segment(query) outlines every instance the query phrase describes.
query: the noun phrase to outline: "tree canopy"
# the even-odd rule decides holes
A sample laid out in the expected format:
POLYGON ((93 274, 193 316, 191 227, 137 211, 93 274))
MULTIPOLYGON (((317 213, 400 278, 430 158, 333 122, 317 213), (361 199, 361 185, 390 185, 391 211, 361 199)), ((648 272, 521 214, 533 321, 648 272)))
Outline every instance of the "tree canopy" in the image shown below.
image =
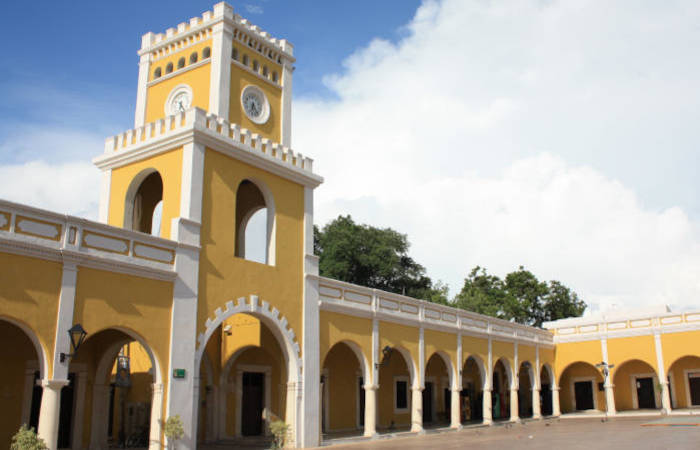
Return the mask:
POLYGON ((322 276, 451 306, 528 325, 540 326, 546 321, 581 315, 587 305, 570 289, 558 281, 542 282, 523 267, 506 275, 504 279, 487 273, 486 269, 476 266, 468 275, 461 290, 452 300, 448 300, 448 286, 427 276, 425 267, 414 260, 407 254, 410 246, 407 236, 389 228, 379 228, 357 223, 349 216, 340 216, 320 229, 314 226, 314 246, 316 254, 320 257, 319 269, 322 276))

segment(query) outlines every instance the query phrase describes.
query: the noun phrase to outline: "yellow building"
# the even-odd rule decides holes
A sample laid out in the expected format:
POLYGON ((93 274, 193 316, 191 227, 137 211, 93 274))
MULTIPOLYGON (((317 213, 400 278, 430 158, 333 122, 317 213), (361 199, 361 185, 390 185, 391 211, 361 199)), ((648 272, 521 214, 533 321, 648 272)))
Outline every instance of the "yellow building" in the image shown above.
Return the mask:
POLYGON ((665 412, 700 405, 700 361, 697 343, 700 313, 652 312, 634 316, 571 319, 550 323, 547 331, 318 276, 318 259, 313 254, 313 197, 323 178, 313 172, 312 159, 290 149, 293 46, 264 32, 220 2, 211 10, 161 34, 145 33, 142 41, 134 128, 106 140, 104 152, 93 161, 103 174, 99 221, 95 222, 0 200, 0 337, 6 348, 0 380, 0 445, 6 445, 23 422, 35 426, 51 448, 106 448, 121 441, 156 449, 164 447, 163 420, 179 414, 186 432, 177 447, 192 450, 202 443, 267 435, 269 421, 282 420, 290 425, 289 446, 318 446, 324 433, 356 431, 370 437, 384 430, 407 429, 420 433, 424 426, 449 426, 560 415, 560 411, 654 409, 665 412), (251 227, 261 226, 263 257, 253 261, 250 252, 251 227), (595 363, 611 363, 610 376, 604 377, 595 363), (71 342, 87 329, 85 341, 71 342))

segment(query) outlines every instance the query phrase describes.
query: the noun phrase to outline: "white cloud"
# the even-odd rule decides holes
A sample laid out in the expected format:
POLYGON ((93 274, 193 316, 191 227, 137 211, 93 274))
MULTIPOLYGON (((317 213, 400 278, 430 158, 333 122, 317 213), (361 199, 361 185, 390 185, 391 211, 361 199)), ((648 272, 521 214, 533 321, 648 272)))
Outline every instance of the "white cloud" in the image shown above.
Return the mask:
POLYGON ((263 14, 264 11, 262 7, 258 5, 246 4, 245 3, 244 7, 246 11, 247 12, 251 14, 263 14))
POLYGON ((408 36, 397 43, 376 40, 346 59, 344 73, 326 76, 326 84, 336 95, 336 100, 296 99, 294 114, 294 148, 313 156, 326 182, 317 192, 316 222, 322 224, 344 212, 363 222, 392 227, 408 234, 417 260, 427 266, 432 277, 447 281, 456 293, 468 271, 478 263, 501 275, 523 264, 543 279, 557 279, 574 288, 594 307, 648 305, 666 303, 684 308, 699 302, 700 236, 697 219, 700 215, 695 177, 699 129, 695 122, 700 110, 700 64, 697 60, 700 8, 694 1, 668 5, 597 2, 486 2, 447 0, 424 2, 406 28, 408 36))

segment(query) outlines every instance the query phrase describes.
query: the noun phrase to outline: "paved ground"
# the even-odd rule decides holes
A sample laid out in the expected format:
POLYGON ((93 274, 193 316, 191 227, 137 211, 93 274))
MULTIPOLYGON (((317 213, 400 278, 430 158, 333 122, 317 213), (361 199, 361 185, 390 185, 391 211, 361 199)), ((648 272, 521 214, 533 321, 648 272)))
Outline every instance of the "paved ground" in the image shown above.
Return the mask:
POLYGON ((681 423, 672 424, 660 422, 658 418, 634 417, 636 418, 617 418, 603 423, 600 418, 589 418, 530 422, 508 426, 501 425, 490 427, 472 428, 459 431, 432 433, 418 436, 414 435, 335 445, 324 448, 335 450, 387 449, 398 448, 404 450, 434 448, 442 450, 475 447, 492 450, 499 449, 509 450, 532 449, 581 449, 590 450, 613 449, 617 450, 676 449, 700 449, 700 426, 691 426, 681 423))

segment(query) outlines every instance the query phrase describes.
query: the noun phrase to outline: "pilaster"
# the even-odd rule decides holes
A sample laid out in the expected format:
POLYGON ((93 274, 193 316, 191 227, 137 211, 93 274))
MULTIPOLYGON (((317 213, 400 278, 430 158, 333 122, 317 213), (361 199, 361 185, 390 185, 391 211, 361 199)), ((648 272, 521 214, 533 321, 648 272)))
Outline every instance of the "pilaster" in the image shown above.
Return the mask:
POLYGON ((671 410, 671 403, 668 379, 665 370, 661 337, 659 333, 655 331, 654 335, 655 347, 655 351, 657 359, 657 366, 659 381, 661 388, 662 410, 663 414, 670 414, 671 410))
POLYGON ((61 291, 59 297, 58 315, 57 319, 55 345, 53 357, 53 378, 57 380, 67 379, 68 375, 68 369, 70 362, 70 358, 65 359, 63 363, 60 360, 60 353, 70 354, 72 351, 70 337, 68 330, 73 326, 73 321, 75 302, 75 296, 78 270, 75 262, 68 260, 64 260, 62 271, 61 291))
MULTIPOLYGON (((294 69, 290 62, 284 60, 282 70, 282 76, 281 80, 282 84, 282 113, 280 118, 281 134, 281 145, 291 148, 291 131, 292 109, 292 77, 294 69)), ((290 43, 286 43, 287 47, 293 48, 290 43)))
POLYGON ((552 404, 553 408, 552 415, 555 417, 559 417, 561 414, 560 402, 560 398, 559 393, 560 393, 560 389, 557 385, 552 388, 552 404))
MULTIPOLYGON (((606 401, 606 411, 608 416, 616 416, 616 411, 614 393, 614 386, 611 381, 610 373, 606 373, 604 381, 604 385, 606 401)), ((607 342, 607 338, 601 338, 601 350, 604 364, 609 364, 607 342)))
POLYGON ((232 27, 228 21, 233 19, 233 8, 227 4, 223 2, 214 5, 214 18, 224 18, 229 20, 224 20, 217 23, 212 27, 212 43, 210 84, 209 112, 214 114, 225 120, 229 119, 231 64, 233 32, 232 27))
MULTIPOLYGON (((146 107, 147 87, 152 61, 152 56, 150 52, 146 52, 140 56, 138 77, 137 92, 135 111, 134 128, 142 127, 145 123, 146 117, 146 107)), ((155 35, 151 31, 142 36, 142 42, 141 49, 144 50, 152 45, 155 41, 155 35)))

